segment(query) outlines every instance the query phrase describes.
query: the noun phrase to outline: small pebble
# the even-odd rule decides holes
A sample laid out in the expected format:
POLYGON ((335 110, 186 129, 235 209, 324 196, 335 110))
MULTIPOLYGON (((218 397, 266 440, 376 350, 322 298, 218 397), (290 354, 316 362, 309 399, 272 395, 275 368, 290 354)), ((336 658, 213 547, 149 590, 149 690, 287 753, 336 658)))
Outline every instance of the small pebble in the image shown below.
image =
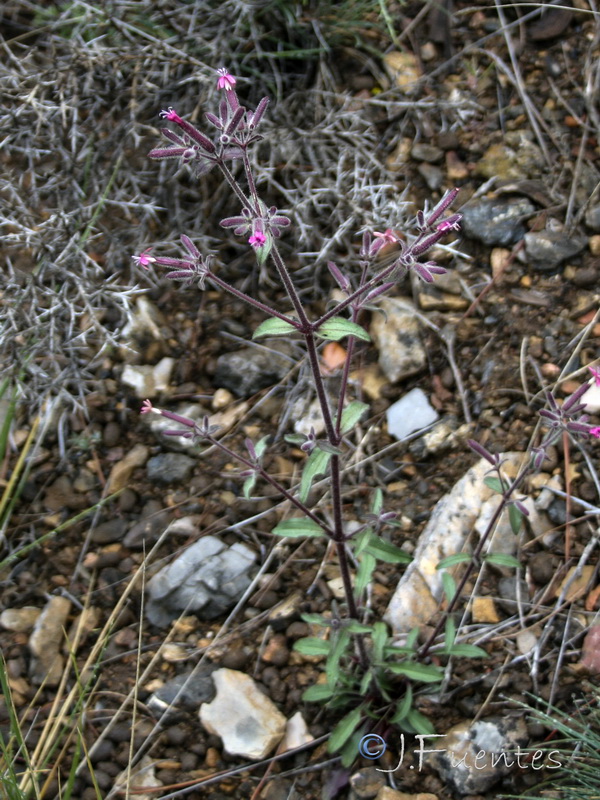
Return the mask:
POLYGON ((123 436, 121 428, 118 423, 112 421, 107 423, 103 430, 102 439, 103 437, 103 444, 107 447, 114 447, 122 443, 122 436, 123 436))

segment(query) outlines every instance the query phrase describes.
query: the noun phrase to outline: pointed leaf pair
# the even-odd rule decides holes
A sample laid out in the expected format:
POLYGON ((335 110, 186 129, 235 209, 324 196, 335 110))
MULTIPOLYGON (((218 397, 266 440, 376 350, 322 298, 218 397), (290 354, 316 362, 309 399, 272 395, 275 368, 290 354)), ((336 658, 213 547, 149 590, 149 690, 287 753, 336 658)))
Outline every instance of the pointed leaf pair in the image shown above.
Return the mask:
POLYGON ((310 537, 316 537, 324 535, 323 529, 315 522, 309 518, 305 517, 300 517, 286 520, 279 523, 272 531, 272 533, 279 536, 291 538, 310 537))
POLYGON ((271 317, 260 324, 258 328, 254 332, 252 338, 255 339, 267 336, 280 336, 289 335, 296 332, 295 326, 277 317, 271 317))
POLYGON ((370 337, 366 330, 359 325, 345 318, 339 317, 335 317, 320 325, 316 332, 319 337, 329 340, 337 341, 347 336, 351 335, 364 341, 370 341, 370 337))

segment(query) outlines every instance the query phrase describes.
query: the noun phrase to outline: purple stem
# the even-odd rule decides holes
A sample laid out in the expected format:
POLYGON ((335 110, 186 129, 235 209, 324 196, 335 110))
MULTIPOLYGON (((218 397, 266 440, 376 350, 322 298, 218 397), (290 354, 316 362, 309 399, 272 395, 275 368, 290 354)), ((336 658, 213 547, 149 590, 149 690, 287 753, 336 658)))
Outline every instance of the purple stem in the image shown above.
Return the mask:
POLYGON ((304 514, 317 524, 330 539, 335 540, 335 533, 317 517, 306 505, 296 498, 289 492, 275 479, 270 476, 261 466, 254 463, 240 454, 232 450, 209 434, 205 434, 203 438, 218 448, 230 457, 235 459, 254 471, 272 486, 289 501, 299 509, 304 514))
POLYGON ((242 204, 242 206, 248 209, 249 211, 254 212, 254 210, 251 204, 233 175, 223 160, 217 161, 217 163, 228 183, 242 204))
POLYGON ((298 329, 300 329, 300 325, 297 320, 293 319, 271 307, 237 289, 210 271, 207 270, 206 277, 218 286, 254 307, 262 311, 267 314, 274 316, 288 323, 298 329))

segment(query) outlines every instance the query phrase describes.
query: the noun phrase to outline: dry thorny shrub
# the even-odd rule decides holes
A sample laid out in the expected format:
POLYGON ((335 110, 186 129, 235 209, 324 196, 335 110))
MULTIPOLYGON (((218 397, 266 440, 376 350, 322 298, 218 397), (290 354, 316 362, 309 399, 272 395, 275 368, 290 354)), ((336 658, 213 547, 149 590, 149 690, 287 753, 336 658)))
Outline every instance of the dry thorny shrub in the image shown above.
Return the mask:
MULTIPOLYGON (((305 282, 313 284, 327 259, 356 251, 359 231, 366 226, 379 227, 404 220, 401 189, 384 165, 385 156, 409 124, 418 126, 421 114, 434 115, 440 128, 458 123, 466 105, 475 113, 475 101, 438 98, 410 101, 396 90, 357 101, 341 85, 325 51, 311 63, 301 59, 277 60, 264 51, 277 35, 276 14, 262 15, 263 4, 236 2, 188 4, 120 1, 99 6, 76 2, 42 10, 38 4, 17 0, 4 6, 2 22, 3 147, 2 208, 4 275, 0 337, 0 363, 18 386, 32 411, 49 395, 63 399, 62 408, 85 407, 84 398, 94 380, 104 377, 103 362, 112 351, 135 294, 148 288, 149 276, 132 272, 131 256, 145 241, 172 241, 184 229, 208 249, 216 248, 225 263, 248 270, 245 245, 219 244, 215 221, 231 211, 224 188, 213 179, 199 183, 182 171, 175 180, 164 163, 159 170, 145 158, 145 144, 156 141, 159 109, 174 104, 196 119, 214 98, 214 69, 225 61, 235 75, 255 75, 246 85, 249 105, 265 93, 276 96, 269 113, 268 143, 258 151, 257 173, 276 203, 293 211, 301 262, 310 265, 305 282)), ((283 2, 280 34, 300 48, 324 40, 318 25, 290 17, 286 28, 283 2)), ((361 51, 347 46, 340 50, 346 77, 363 70, 389 86, 375 61, 361 51)), ((336 30, 325 30, 335 40, 336 30)))

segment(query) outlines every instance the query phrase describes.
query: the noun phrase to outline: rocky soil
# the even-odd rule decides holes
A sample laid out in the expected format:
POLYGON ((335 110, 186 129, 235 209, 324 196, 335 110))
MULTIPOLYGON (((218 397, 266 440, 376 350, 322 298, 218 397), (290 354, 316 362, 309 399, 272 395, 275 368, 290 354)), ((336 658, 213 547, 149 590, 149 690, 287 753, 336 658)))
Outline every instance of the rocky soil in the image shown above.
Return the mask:
MULTIPOLYGON (((361 229, 409 228, 418 209, 458 186, 462 233, 435 254, 449 272, 431 285, 408 279, 393 290, 385 308, 362 319, 374 342, 360 344, 351 373, 351 393, 370 407, 351 442, 344 511, 350 521, 364 513, 377 486, 400 521, 392 540, 409 553, 416 553, 435 506, 478 460, 465 443, 471 437, 495 452, 522 454, 539 441, 538 415, 547 389, 563 399, 592 377, 600 335, 599 69, 600 24, 595 6, 583 0, 545 9, 514 4, 386 3, 389 26, 371 6, 317 3, 284 14, 263 4, 194 4, 111 3, 98 13, 79 3, 38 10, 23 0, 12 0, 0 13, 5 62, 2 241, 1 411, 7 444, 1 460, 0 642, 13 703, 46 782, 42 797, 59 797, 75 756, 70 730, 78 728, 90 756, 75 776, 73 798, 116 797, 128 780, 141 797, 376 798, 380 800, 486 800, 525 790, 552 774, 525 762, 465 776, 435 760, 419 763, 418 744, 406 733, 404 763, 393 773, 403 741, 393 730, 381 761, 360 758, 347 770, 328 753, 326 739, 341 714, 302 702, 302 692, 317 680, 323 664, 292 649, 310 630, 301 613, 328 613, 339 598, 335 558, 319 540, 275 541, 270 531, 289 509, 267 486, 263 497, 244 499, 238 465, 224 453, 164 435, 164 420, 139 413, 143 399, 177 412, 210 418, 233 451, 270 434, 267 466, 282 482, 295 486, 306 455, 283 437, 318 424, 302 349, 295 341, 249 342, 262 316, 213 288, 180 290, 155 270, 139 270, 129 257, 156 243, 161 255, 175 255, 181 232, 217 254, 219 272, 240 289, 286 310, 288 302, 270 272, 258 269, 242 237, 222 236, 217 221, 239 211, 212 173, 202 184, 185 171, 145 158, 158 141, 159 109, 172 105, 197 120, 218 101, 213 71, 227 62, 250 106, 271 94, 267 140, 256 152, 259 182, 268 202, 288 210, 293 224, 281 243, 311 314, 323 313, 333 290, 327 260, 353 270, 361 229), (218 722, 233 722, 248 702, 245 718, 263 719, 261 735, 239 744, 218 722), (293 755, 280 755, 284 723, 294 717, 286 746, 305 748, 293 755), (277 58, 277 41, 294 52, 295 58, 277 58), (393 407, 414 389, 407 406, 393 407), (432 421, 431 433, 413 435, 432 421)), ((470 734, 484 751, 493 740, 534 752, 550 734, 517 704, 540 698, 568 711, 585 701, 597 673, 597 446, 592 440, 580 448, 565 439, 526 486, 533 513, 519 536, 501 530, 496 547, 519 557, 524 569, 489 569, 466 587, 461 624, 488 653, 487 660, 454 659, 441 694, 418 696, 418 709, 459 749, 470 734)), ((385 564, 377 569, 369 598, 373 620, 386 614, 404 568, 385 564)), ((342 347, 321 353, 332 397, 339 390, 342 347)), ((478 536, 475 521, 488 499, 481 481, 473 490, 478 510, 464 532, 463 544, 478 536)), ((8 737, 10 710, 6 698, 0 706, 0 731, 8 737)), ((431 619, 418 619, 426 638, 431 619)))

